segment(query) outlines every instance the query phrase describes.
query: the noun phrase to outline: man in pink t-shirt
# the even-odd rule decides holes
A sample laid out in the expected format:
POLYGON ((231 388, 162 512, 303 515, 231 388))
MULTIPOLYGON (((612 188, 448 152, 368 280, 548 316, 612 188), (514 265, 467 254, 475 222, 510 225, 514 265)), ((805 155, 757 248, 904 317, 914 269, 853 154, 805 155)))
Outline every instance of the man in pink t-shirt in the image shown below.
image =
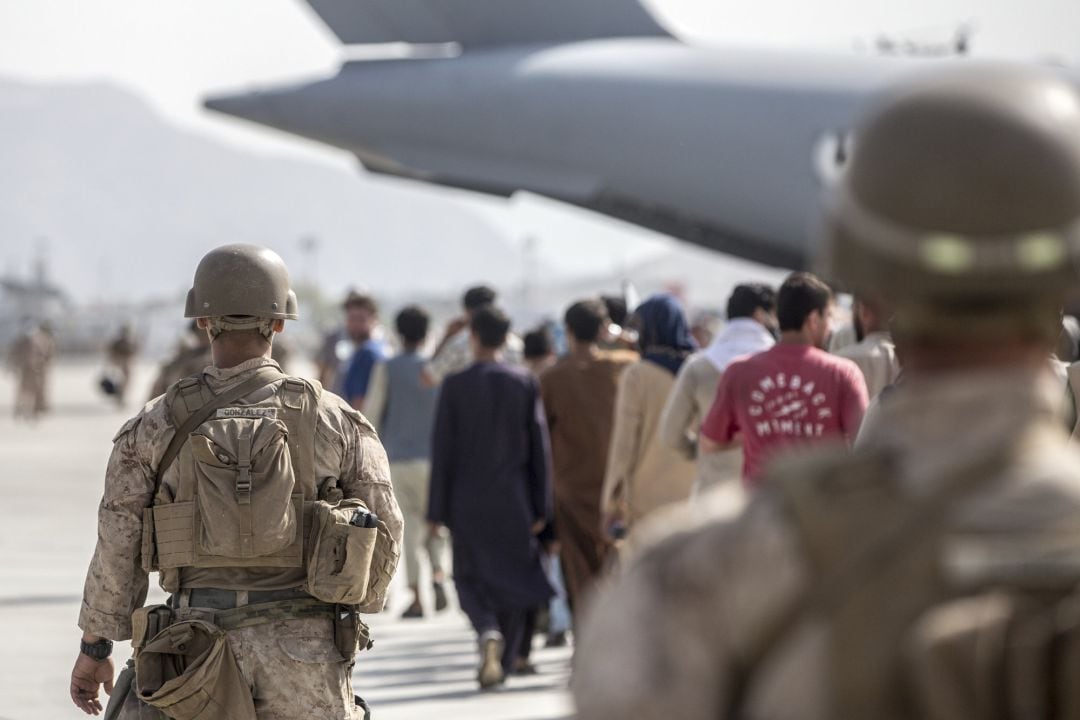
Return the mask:
POLYGON ((833 304, 832 292, 827 285, 809 273, 793 273, 781 286, 777 300, 777 312, 781 334, 781 340, 770 349, 732 362, 721 377, 715 400, 700 431, 700 453, 705 454, 721 451, 742 442, 744 454, 743 479, 748 486, 756 486, 769 459, 782 449, 827 440, 854 441, 868 403, 867 390, 863 376, 854 362, 824 352, 833 304))

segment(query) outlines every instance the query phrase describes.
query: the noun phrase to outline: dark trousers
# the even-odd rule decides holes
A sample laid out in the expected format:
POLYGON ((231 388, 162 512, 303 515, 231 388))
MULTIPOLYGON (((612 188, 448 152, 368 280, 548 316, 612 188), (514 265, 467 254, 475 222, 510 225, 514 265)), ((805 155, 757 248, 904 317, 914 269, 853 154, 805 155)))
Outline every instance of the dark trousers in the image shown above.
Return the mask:
POLYGON ((478 636, 493 630, 502 633, 504 643, 502 665, 505 672, 510 673, 513 669, 515 660, 518 656, 525 628, 527 610, 508 610, 495 607, 481 587, 477 584, 470 582, 468 577, 463 577, 455 573, 455 586, 461 608, 465 612, 478 636))

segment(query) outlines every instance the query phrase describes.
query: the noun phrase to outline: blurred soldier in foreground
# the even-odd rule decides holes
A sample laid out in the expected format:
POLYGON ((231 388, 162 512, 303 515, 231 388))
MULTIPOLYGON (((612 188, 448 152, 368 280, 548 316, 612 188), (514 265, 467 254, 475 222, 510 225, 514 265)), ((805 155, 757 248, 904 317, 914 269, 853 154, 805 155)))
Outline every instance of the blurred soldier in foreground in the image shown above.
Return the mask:
POLYGON ((664 518, 668 534, 631 561, 623 578, 596 604, 579 645, 575 689, 580 718, 844 718, 984 718, 1008 716, 1055 718, 1050 708, 1078 707, 1073 664, 1054 664, 1077 656, 1078 615, 1060 600, 1075 591, 1080 575, 1075 549, 1080 523, 1080 460, 1060 427, 1061 392, 1045 361, 1059 333, 1059 310, 1066 290, 1077 282, 1080 242, 1080 96, 1062 79, 1032 69, 963 65, 899 88, 882 100, 857 130, 852 163, 832 196, 828 225, 827 274, 860 290, 872 289, 893 304, 904 349, 905 381, 882 407, 880 430, 855 452, 817 451, 774 464, 764 490, 745 505, 714 505, 694 528, 678 518, 664 518))
POLYGON ((14 415, 16 419, 37 420, 47 409, 48 372, 55 352, 55 343, 47 327, 42 324, 30 327, 14 341, 9 354, 9 363, 16 376, 16 395, 14 407, 14 415))
POLYGON ((155 708, 174 718, 285 719, 304 717, 361 718, 350 686, 354 655, 367 641, 357 613, 381 611, 396 561, 403 523, 392 490, 386 457, 373 429, 361 415, 316 384, 284 375, 270 357, 273 338, 298 312, 286 269, 277 253, 253 245, 228 245, 209 252, 198 265, 185 313, 212 337, 213 366, 174 384, 118 430, 108 466, 99 514, 97 545, 87 576, 78 624, 84 633, 70 683, 72 701, 89 715, 100 713, 99 685, 112 692, 108 717, 153 718, 155 708), (113 690, 112 641, 128 639, 135 649, 134 674, 125 669, 113 690), (152 570, 170 596, 168 604, 142 608, 152 570))

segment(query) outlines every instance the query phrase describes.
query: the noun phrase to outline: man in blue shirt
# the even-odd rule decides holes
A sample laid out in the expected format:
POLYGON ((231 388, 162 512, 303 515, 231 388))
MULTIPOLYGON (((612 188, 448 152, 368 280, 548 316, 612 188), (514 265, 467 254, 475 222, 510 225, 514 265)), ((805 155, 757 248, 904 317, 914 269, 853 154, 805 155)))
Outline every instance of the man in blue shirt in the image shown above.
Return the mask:
POLYGON ((384 344, 373 336, 378 323, 378 310, 377 305, 371 296, 359 293, 351 293, 344 304, 346 315, 346 332, 355 345, 355 349, 349 360, 345 362, 341 370, 338 392, 353 408, 362 412, 368 391, 372 371, 376 364, 386 358, 387 354, 384 344))

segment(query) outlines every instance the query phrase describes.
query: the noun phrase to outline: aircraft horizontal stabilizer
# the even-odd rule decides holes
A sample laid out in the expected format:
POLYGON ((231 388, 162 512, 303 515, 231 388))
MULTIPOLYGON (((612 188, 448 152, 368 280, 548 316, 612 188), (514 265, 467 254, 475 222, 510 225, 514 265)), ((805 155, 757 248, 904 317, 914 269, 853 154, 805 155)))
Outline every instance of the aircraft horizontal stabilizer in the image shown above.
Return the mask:
POLYGON ((626 37, 664 37, 669 35, 637 0, 306 0, 344 44, 358 44, 402 42, 418 44, 455 42, 466 48, 535 44, 552 44, 601 38, 626 37))

